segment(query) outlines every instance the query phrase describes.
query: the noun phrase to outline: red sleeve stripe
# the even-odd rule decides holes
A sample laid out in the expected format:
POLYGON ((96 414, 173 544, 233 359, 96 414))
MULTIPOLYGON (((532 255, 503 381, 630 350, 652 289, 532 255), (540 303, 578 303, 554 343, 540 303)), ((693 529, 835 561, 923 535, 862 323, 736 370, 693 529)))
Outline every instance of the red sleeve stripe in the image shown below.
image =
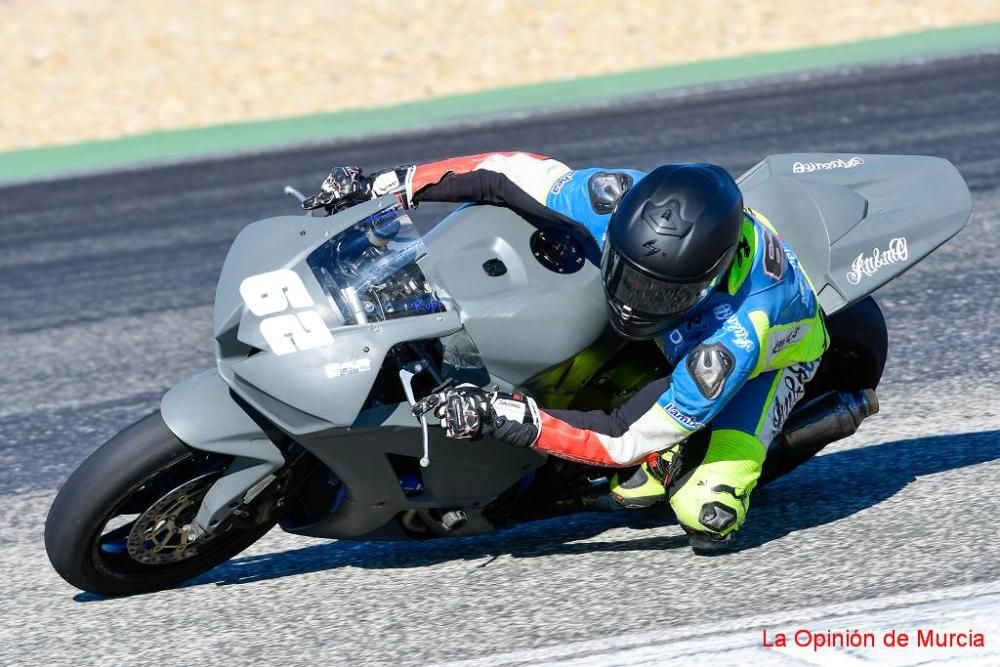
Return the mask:
POLYGON ((589 428, 576 427, 558 418, 540 411, 541 419, 540 433, 535 445, 536 449, 568 459, 604 466, 627 466, 639 461, 652 452, 659 451, 685 439, 693 433, 671 418, 657 402, 618 435, 611 435, 589 428))
POLYGON ((613 460, 596 432, 574 427, 540 410, 541 422, 540 435, 534 446, 538 450, 563 458, 589 464, 605 466, 617 466, 622 465, 613 460))

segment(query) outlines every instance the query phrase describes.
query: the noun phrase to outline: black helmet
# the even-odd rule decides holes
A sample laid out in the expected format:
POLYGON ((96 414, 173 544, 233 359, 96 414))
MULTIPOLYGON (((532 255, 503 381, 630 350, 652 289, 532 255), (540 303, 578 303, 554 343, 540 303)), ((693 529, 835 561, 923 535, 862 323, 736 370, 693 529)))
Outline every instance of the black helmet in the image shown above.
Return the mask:
POLYGON ((624 196, 610 218, 602 261, 602 274, 610 321, 619 334, 633 339, 652 338, 676 327, 719 281, 730 265, 740 236, 743 208, 741 191, 727 171, 717 165, 695 163, 664 165, 651 172, 624 196))

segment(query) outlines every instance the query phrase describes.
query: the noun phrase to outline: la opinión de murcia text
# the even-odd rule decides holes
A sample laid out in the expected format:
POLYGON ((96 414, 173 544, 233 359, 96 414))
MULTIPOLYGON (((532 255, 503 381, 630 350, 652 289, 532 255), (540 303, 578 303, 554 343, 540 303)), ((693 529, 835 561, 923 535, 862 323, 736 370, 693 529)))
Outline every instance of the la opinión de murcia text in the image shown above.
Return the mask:
POLYGON ((802 628, 791 631, 771 631, 762 628, 761 645, 765 648, 780 648, 792 646, 815 650, 845 648, 874 648, 878 646, 889 648, 985 648, 985 637, 983 633, 970 630, 964 632, 944 631, 932 629, 918 629, 910 631, 891 630, 878 632, 864 631, 852 629, 840 631, 824 630, 820 631, 802 628))

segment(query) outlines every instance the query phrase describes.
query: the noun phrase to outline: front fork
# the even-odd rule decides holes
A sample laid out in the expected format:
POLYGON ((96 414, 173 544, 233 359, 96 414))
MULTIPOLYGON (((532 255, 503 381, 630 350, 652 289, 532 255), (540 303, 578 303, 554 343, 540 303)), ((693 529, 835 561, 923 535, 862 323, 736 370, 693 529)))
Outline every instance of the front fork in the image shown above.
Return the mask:
POLYGON ((268 436, 233 399, 228 386, 214 369, 208 369, 185 380, 167 392, 161 402, 161 415, 168 428, 191 449, 230 455, 234 457, 224 473, 210 488, 189 528, 191 536, 196 537, 219 526, 241 506, 251 501, 274 481, 276 472, 286 464, 284 455, 268 436))
POLYGON ((275 474, 284 464, 284 459, 276 448, 278 455, 277 459, 261 448, 262 457, 266 452, 268 459, 243 456, 237 456, 227 468, 223 475, 212 485, 202 502, 196 515, 189 525, 189 537, 194 540, 206 532, 214 530, 242 506, 249 504, 263 491, 275 481, 275 474))

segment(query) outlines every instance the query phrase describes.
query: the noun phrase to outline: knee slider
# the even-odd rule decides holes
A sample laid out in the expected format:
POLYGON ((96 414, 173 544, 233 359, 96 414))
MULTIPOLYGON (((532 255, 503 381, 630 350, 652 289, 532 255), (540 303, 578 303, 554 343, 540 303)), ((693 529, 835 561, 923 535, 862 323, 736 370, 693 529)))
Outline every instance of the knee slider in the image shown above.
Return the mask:
POLYGON ((702 505, 699 514, 699 523, 717 533, 721 534, 736 524, 738 517, 737 512, 718 501, 712 501, 702 505))

